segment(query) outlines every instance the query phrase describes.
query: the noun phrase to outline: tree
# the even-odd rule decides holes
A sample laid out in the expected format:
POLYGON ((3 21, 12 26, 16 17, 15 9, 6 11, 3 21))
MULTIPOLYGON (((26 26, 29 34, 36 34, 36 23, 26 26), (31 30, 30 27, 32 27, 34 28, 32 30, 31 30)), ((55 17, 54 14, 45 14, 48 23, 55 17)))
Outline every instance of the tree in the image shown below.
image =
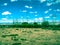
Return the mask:
POLYGON ((23 27, 28 27, 28 22, 24 22, 20 25, 23 27))
POLYGON ((34 28, 37 28, 38 27, 38 23, 36 22, 34 22, 33 25, 34 28))
POLYGON ((47 21, 45 21, 41 23, 42 27, 48 27, 49 26, 49 22, 47 21))

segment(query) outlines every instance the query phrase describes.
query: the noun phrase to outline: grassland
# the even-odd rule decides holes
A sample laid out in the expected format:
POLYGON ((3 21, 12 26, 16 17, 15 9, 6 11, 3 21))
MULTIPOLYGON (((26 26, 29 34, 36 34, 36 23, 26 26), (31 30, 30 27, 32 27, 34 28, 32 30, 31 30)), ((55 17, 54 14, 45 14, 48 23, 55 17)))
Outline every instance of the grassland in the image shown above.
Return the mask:
POLYGON ((60 31, 58 30, 50 30, 46 29, 45 31, 45 29, 37 28, 0 28, 0 45, 60 45, 60 31), (17 44, 18 42, 20 44, 17 44), (14 44, 15 42, 16 44, 14 44))

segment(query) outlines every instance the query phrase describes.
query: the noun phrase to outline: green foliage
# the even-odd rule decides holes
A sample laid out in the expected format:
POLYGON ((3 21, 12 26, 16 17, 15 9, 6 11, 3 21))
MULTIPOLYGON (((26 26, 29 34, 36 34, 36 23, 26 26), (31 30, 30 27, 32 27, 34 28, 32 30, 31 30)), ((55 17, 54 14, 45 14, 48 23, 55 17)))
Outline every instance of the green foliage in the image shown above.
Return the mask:
MULTIPOLYGON (((23 22, 20 24, 20 23, 9 25, 0 25, 0 29, 1 27, 4 31, 5 28, 40 28, 49 29, 56 30, 60 30, 60 24, 56 25, 52 25, 54 24, 50 25, 48 21, 45 21, 40 24, 36 22, 33 23, 23 22)), ((15 30, 20 30, 18 29, 17 29, 15 30)))
POLYGON ((49 26, 49 22, 48 21, 44 21, 43 23, 42 21, 42 25, 41 23, 42 27, 46 27, 45 28, 49 26))
POLYGON ((2 35, 3 38, 11 36, 15 37, 13 36, 18 36, 18 34, 11 34, 9 35, 2 35))
POLYGON ((29 27, 29 26, 28 22, 23 22, 21 25, 21 27, 25 28, 29 27))
POLYGON ((20 30, 18 28, 15 30, 20 30))
POLYGON ((10 38, 12 39, 10 40, 17 41, 18 41, 18 38, 15 36, 10 38))
POLYGON ((40 25, 36 22, 34 22, 33 25, 34 28, 40 28, 40 25))
POLYGON ((7 36, 5 35, 0 36, 4 38, 7 36))
POLYGON ((0 45, 2 45, 2 42, 0 40, 0 45))
POLYGON ((28 22, 24 22, 21 24, 26 25, 28 24, 28 22))
POLYGON ((11 45, 21 45, 21 43, 14 43, 11 45))
POLYGON ((22 41, 26 41, 28 39, 24 38, 21 38, 22 41))
POLYGON ((32 23, 35 25, 38 25, 38 23, 36 22, 32 23))

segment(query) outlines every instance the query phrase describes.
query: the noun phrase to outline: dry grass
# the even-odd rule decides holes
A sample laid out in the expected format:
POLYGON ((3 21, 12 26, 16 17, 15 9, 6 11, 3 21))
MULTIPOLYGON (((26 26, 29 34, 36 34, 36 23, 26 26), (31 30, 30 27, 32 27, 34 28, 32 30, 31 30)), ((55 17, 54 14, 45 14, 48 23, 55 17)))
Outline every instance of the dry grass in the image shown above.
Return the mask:
POLYGON ((58 30, 46 30, 39 28, 3 28, 5 29, 0 28, 0 42, 1 44, 0 45, 8 45, 6 44, 12 45, 14 43, 21 43, 21 45, 60 45, 60 31, 58 30), (2 35, 11 35, 12 34, 18 34, 18 36, 14 37, 16 36, 10 36, 2 37, 2 35), (16 38, 16 40, 12 39, 15 38, 16 38))

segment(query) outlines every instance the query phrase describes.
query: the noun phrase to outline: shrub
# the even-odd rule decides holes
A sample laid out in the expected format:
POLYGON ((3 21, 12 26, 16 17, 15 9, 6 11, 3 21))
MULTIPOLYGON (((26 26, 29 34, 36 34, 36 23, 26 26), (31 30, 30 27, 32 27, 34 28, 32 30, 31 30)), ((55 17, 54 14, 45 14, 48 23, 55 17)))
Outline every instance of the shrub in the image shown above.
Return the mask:
POLYGON ((21 38, 22 41, 26 41, 28 39, 24 38, 21 38))
POLYGON ((11 45, 21 45, 21 43, 14 43, 11 45))
POLYGON ((33 25, 34 28, 38 28, 38 23, 36 22, 34 22, 33 25))
POLYGON ((45 27, 49 27, 49 22, 47 21, 45 21, 41 23, 42 27, 47 28, 45 27))

